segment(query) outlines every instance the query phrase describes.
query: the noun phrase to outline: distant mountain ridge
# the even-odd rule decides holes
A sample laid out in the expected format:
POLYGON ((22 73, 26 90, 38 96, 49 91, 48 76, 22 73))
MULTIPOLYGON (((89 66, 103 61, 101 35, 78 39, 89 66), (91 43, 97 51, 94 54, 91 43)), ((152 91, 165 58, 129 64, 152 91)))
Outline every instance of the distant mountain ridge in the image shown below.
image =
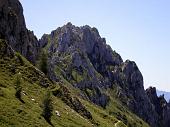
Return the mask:
POLYGON ((157 90, 157 95, 159 96, 164 94, 164 96, 167 101, 168 103, 170 99, 170 92, 163 91, 159 90, 157 90))

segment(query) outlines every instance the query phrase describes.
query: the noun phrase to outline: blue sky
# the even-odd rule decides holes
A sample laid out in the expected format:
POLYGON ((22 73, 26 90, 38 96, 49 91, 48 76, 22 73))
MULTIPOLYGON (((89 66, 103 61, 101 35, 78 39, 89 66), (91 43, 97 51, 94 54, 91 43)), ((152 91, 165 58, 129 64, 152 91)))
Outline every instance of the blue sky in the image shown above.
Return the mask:
POLYGON ((44 33, 49 33, 53 30, 60 26, 62 26, 68 22, 73 22, 71 23, 78 26, 87 25, 85 24, 95 27, 99 30, 101 36, 106 38, 107 44, 111 45, 112 49, 117 51, 121 55, 124 60, 129 59, 135 61, 143 75, 144 79, 145 88, 151 85, 156 87, 161 90, 170 91, 170 0, 20 0, 23 5, 26 22, 28 29, 33 30, 39 39, 44 33))

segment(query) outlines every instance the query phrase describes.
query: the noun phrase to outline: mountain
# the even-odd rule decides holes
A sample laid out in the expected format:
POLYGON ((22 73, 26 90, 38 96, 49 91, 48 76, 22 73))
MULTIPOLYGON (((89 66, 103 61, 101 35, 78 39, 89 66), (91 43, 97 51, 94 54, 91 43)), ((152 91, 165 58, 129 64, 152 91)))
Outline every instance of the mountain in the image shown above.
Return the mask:
POLYGON ((164 95, 165 98, 168 102, 170 99, 170 92, 168 92, 157 90, 157 95, 159 96, 164 95))
POLYGON ((34 34, 26 28, 22 6, 18 0, 0 0, 0 84, 0 126, 42 126, 71 127, 69 126, 78 127, 82 126, 89 127, 94 127, 98 126, 103 127, 161 127, 168 127, 170 120, 170 105, 163 96, 158 97, 156 93, 156 88, 152 87, 148 88, 145 92, 143 85, 143 77, 135 62, 129 60, 123 61, 121 57, 117 52, 112 50, 110 46, 106 44, 106 39, 101 37, 96 27, 92 29, 89 25, 78 27, 69 22, 65 25, 56 29, 49 34, 44 34, 39 41, 34 34))
MULTIPOLYGON (((158 112, 156 108, 156 103, 152 102, 152 97, 153 95, 156 99, 160 99, 156 96, 151 94, 155 94, 150 92, 150 88, 145 91, 143 85, 143 77, 137 66, 134 61, 127 60, 124 62, 119 54, 112 50, 106 43, 105 38, 101 38, 96 28, 92 28, 88 26, 77 27, 69 23, 53 31, 49 35, 45 34, 40 40, 40 44, 42 44, 41 50, 42 54, 46 53, 47 58, 48 56, 47 65, 47 73, 48 77, 52 80, 56 80, 64 79, 66 80, 75 87, 80 89, 83 97, 84 98, 104 108, 108 109, 113 100, 117 99, 131 111, 140 117, 149 124, 154 127, 159 126, 167 126, 167 121, 164 116, 159 114, 164 112, 164 109, 162 103, 157 102, 162 112, 158 112)), ((165 104, 166 109, 169 104, 165 104)), ((41 59, 41 56, 38 57, 41 59)))

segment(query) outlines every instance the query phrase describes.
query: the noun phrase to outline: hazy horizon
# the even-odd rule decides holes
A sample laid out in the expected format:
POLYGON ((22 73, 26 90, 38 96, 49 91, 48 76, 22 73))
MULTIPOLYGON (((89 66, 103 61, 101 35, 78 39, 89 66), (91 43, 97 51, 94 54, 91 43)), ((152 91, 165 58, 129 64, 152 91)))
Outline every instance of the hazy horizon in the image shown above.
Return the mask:
POLYGON ((76 26, 88 25, 97 28, 101 36, 106 38, 107 43, 122 56, 123 60, 129 59, 135 61, 143 75, 145 88, 153 86, 160 90, 166 91, 170 91, 170 80, 169 76, 170 68, 170 59, 168 58, 170 54, 170 7, 170 1, 166 0, 158 1, 160 0, 154 0, 146 1, 148 0, 138 1, 133 0, 129 1, 123 0, 122 1, 110 0, 103 2, 96 0, 91 1, 89 0, 84 1, 76 0, 68 1, 64 0, 60 1, 53 0, 49 1, 41 0, 20 0, 23 6, 24 10, 24 14, 26 21, 27 28, 34 31, 35 35, 39 38, 45 33, 49 33, 53 30, 57 28, 62 26, 68 22, 72 22, 76 26))

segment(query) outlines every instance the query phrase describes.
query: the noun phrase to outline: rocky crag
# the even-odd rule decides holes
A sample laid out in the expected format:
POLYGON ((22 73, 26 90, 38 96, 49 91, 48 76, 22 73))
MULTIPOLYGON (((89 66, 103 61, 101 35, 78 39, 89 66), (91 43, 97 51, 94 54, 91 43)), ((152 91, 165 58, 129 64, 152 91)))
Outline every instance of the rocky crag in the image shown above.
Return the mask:
MULTIPOLYGON (((93 103, 103 108, 103 110, 109 110, 109 114, 111 115, 115 112, 111 107, 114 100, 117 100, 120 104, 141 118, 152 127, 168 127, 168 123, 170 122, 170 104, 166 102, 163 96, 157 97, 155 88, 148 88, 145 92, 143 85, 143 77, 135 62, 128 60, 124 62, 119 54, 112 50, 110 46, 106 44, 106 39, 101 37, 97 29, 89 26, 76 27, 70 23, 56 29, 49 34, 44 34, 39 41, 34 34, 26 28, 22 6, 18 0, 0 0, 0 38, 7 40, 10 50, 6 48, 2 48, 1 52, 5 52, 8 56, 13 54, 15 51, 20 53, 36 66, 53 82, 58 82, 62 84, 69 84, 70 87, 79 91, 77 95, 82 99, 93 103)), ((87 118, 93 119, 91 114, 85 108, 78 99, 71 97, 71 95, 65 87, 61 87, 59 91, 54 93, 55 96, 60 98, 69 106, 87 118), (81 109, 75 106, 79 106, 84 107, 81 109), (64 93, 60 91, 67 91, 64 93)), ((128 125, 128 116, 116 117, 121 120, 124 124, 128 125)))

